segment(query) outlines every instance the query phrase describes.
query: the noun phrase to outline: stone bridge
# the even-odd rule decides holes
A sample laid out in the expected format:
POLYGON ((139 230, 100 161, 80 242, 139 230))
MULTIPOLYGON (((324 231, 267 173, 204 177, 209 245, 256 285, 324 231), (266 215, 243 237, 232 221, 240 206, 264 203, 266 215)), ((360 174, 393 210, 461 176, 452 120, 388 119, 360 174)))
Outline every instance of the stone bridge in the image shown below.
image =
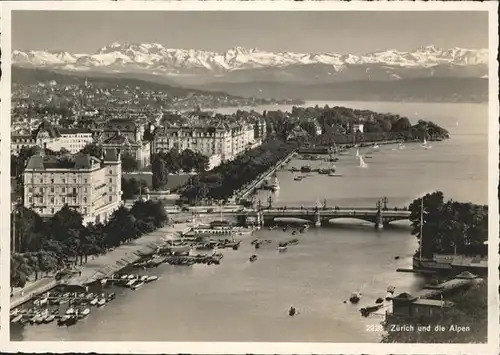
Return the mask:
POLYGON ((257 212, 257 224, 264 225, 271 225, 283 218, 291 218, 304 220, 305 222, 319 226, 324 225, 335 219, 345 218, 362 220, 374 223, 376 228, 389 225, 391 222, 408 219, 411 212, 403 209, 394 209, 390 210, 386 209, 368 208, 278 208, 267 208, 257 212))

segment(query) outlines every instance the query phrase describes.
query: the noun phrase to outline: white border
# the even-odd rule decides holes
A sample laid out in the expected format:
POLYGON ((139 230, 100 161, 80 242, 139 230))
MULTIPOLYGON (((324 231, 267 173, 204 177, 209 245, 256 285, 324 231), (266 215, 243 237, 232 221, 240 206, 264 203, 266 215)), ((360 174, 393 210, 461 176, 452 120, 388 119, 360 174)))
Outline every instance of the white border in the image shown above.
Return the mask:
POLYGON ((7 183, 10 167, 10 66, 11 59, 10 10, 84 10, 159 11, 163 10, 178 11, 314 11, 452 11, 489 11, 490 35, 489 47, 490 51, 489 86, 489 186, 489 287, 488 344, 397 344, 351 343, 250 343, 224 342, 10 342, 8 329, 9 287, 2 287, 1 310, 2 339, 1 350, 16 352, 69 352, 128 353, 219 354, 380 354, 487 354, 498 354, 499 343, 498 258, 499 214, 497 191, 499 179, 498 68, 496 53, 498 46, 498 35, 496 30, 498 25, 498 4, 494 2, 385 2, 301 2, 277 1, 267 2, 212 1, 204 2, 193 1, 133 2, 106 2, 84 1, 80 2, 49 1, 45 2, 4 2, 1 16, 2 26, 2 66, 3 72, 0 132, 4 132, 1 147, 3 153, 1 156, 2 182, 7 188, 1 189, 0 202, 2 235, 1 241, 1 277, 2 285, 7 285, 9 278, 9 221, 10 205, 9 201, 10 181, 7 183))

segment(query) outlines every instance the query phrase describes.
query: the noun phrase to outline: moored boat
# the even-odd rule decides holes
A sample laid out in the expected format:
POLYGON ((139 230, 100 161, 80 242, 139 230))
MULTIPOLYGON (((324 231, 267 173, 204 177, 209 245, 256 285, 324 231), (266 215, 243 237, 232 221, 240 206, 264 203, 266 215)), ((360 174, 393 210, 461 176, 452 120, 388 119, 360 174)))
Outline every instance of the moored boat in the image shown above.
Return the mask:
POLYGON ((249 259, 250 262, 253 262, 257 260, 257 255, 252 255, 249 259))
POLYGON ((99 300, 97 303, 97 306, 100 307, 104 306, 106 303, 106 299, 104 298, 100 299, 99 300))
POLYGON ((146 281, 147 282, 152 282, 158 280, 159 278, 158 276, 152 275, 154 276, 149 276, 146 281))
POLYGON ((142 287, 142 285, 143 287, 145 283, 143 282, 139 282, 137 283, 136 283, 133 285, 131 287, 132 290, 136 290, 142 287))
POLYGON ((382 307, 383 305, 383 303, 379 304, 362 308, 360 310, 361 314, 365 317, 366 317, 371 313, 376 311, 382 307))
POLYGON ((14 324, 19 322, 23 319, 23 315, 22 314, 18 314, 18 315, 11 319, 11 323, 15 323, 14 324))
POLYGON ((89 315, 90 313, 90 308, 86 308, 82 310, 78 313, 79 318, 83 318, 89 315))
POLYGON ((47 324, 53 322, 55 320, 55 316, 54 315, 50 315, 48 316, 44 319, 44 323, 47 324))

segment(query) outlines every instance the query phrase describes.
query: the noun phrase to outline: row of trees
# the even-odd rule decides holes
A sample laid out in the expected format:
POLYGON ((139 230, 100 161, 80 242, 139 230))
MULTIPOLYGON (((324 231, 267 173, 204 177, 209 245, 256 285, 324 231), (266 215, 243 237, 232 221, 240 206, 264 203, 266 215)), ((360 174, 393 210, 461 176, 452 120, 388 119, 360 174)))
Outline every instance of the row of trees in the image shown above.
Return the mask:
POLYGON ((190 201, 206 199, 211 200, 227 200, 240 188, 251 182, 297 148, 294 143, 289 143, 276 139, 271 139, 266 141, 260 146, 251 150, 234 160, 225 162, 209 172, 203 173, 191 179, 188 185, 181 194, 183 198, 190 201))
POLYGON ((84 226, 82 215, 78 212, 66 205, 49 219, 44 220, 36 212, 19 205, 14 211, 11 216, 14 227, 11 231, 11 237, 16 250, 11 255, 11 287, 23 287, 30 275, 34 274, 37 279, 39 274, 59 270, 70 264, 81 264, 87 261, 88 256, 101 255, 113 248, 164 226, 168 218, 162 203, 150 201, 137 201, 130 210, 123 206, 114 211, 106 223, 91 223, 84 226))
MULTIPOLYGON (((443 193, 439 191, 424 195, 423 200, 423 225, 421 230, 421 214, 422 210, 421 206, 422 199, 420 198, 413 201, 409 206, 412 234, 417 237, 422 247, 422 255, 425 257, 432 257, 434 253, 443 254, 447 254, 486 255, 487 249, 485 243, 488 239, 488 206, 459 202, 451 200, 445 201, 443 193)), ((416 252, 420 254, 420 249, 416 252)))
MULTIPOLYGON (((449 138, 449 132, 430 121, 420 120, 413 126, 408 119, 397 114, 385 113, 379 113, 368 110, 361 110, 343 107, 330 107, 326 104, 323 108, 317 105, 313 107, 293 107, 291 112, 275 111, 264 111, 263 116, 266 121, 268 134, 284 139, 298 126, 308 133, 310 137, 316 137, 316 126, 314 122, 318 123, 324 133, 319 137, 323 140, 334 139, 337 144, 347 144, 353 142, 352 129, 354 124, 364 124, 364 130, 355 137, 357 142, 368 141, 377 141, 397 139, 411 140, 427 138, 428 140, 449 138)), ((254 115, 258 113, 250 112, 254 115)))

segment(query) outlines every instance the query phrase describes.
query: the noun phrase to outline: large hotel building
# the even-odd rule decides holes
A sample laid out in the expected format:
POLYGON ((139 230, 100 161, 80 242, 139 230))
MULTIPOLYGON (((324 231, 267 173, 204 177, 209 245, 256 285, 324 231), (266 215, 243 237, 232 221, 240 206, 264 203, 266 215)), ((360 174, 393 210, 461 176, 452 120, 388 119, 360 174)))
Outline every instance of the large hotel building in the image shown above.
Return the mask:
POLYGON ((76 154, 73 160, 66 160, 51 156, 45 156, 41 148, 29 160, 23 174, 24 194, 24 206, 33 210, 43 217, 51 217, 66 204, 73 208, 82 214, 85 223, 94 222, 105 222, 109 217, 121 204, 121 164, 120 155, 114 150, 106 150, 103 159, 98 159, 89 155, 83 154, 76 154))

